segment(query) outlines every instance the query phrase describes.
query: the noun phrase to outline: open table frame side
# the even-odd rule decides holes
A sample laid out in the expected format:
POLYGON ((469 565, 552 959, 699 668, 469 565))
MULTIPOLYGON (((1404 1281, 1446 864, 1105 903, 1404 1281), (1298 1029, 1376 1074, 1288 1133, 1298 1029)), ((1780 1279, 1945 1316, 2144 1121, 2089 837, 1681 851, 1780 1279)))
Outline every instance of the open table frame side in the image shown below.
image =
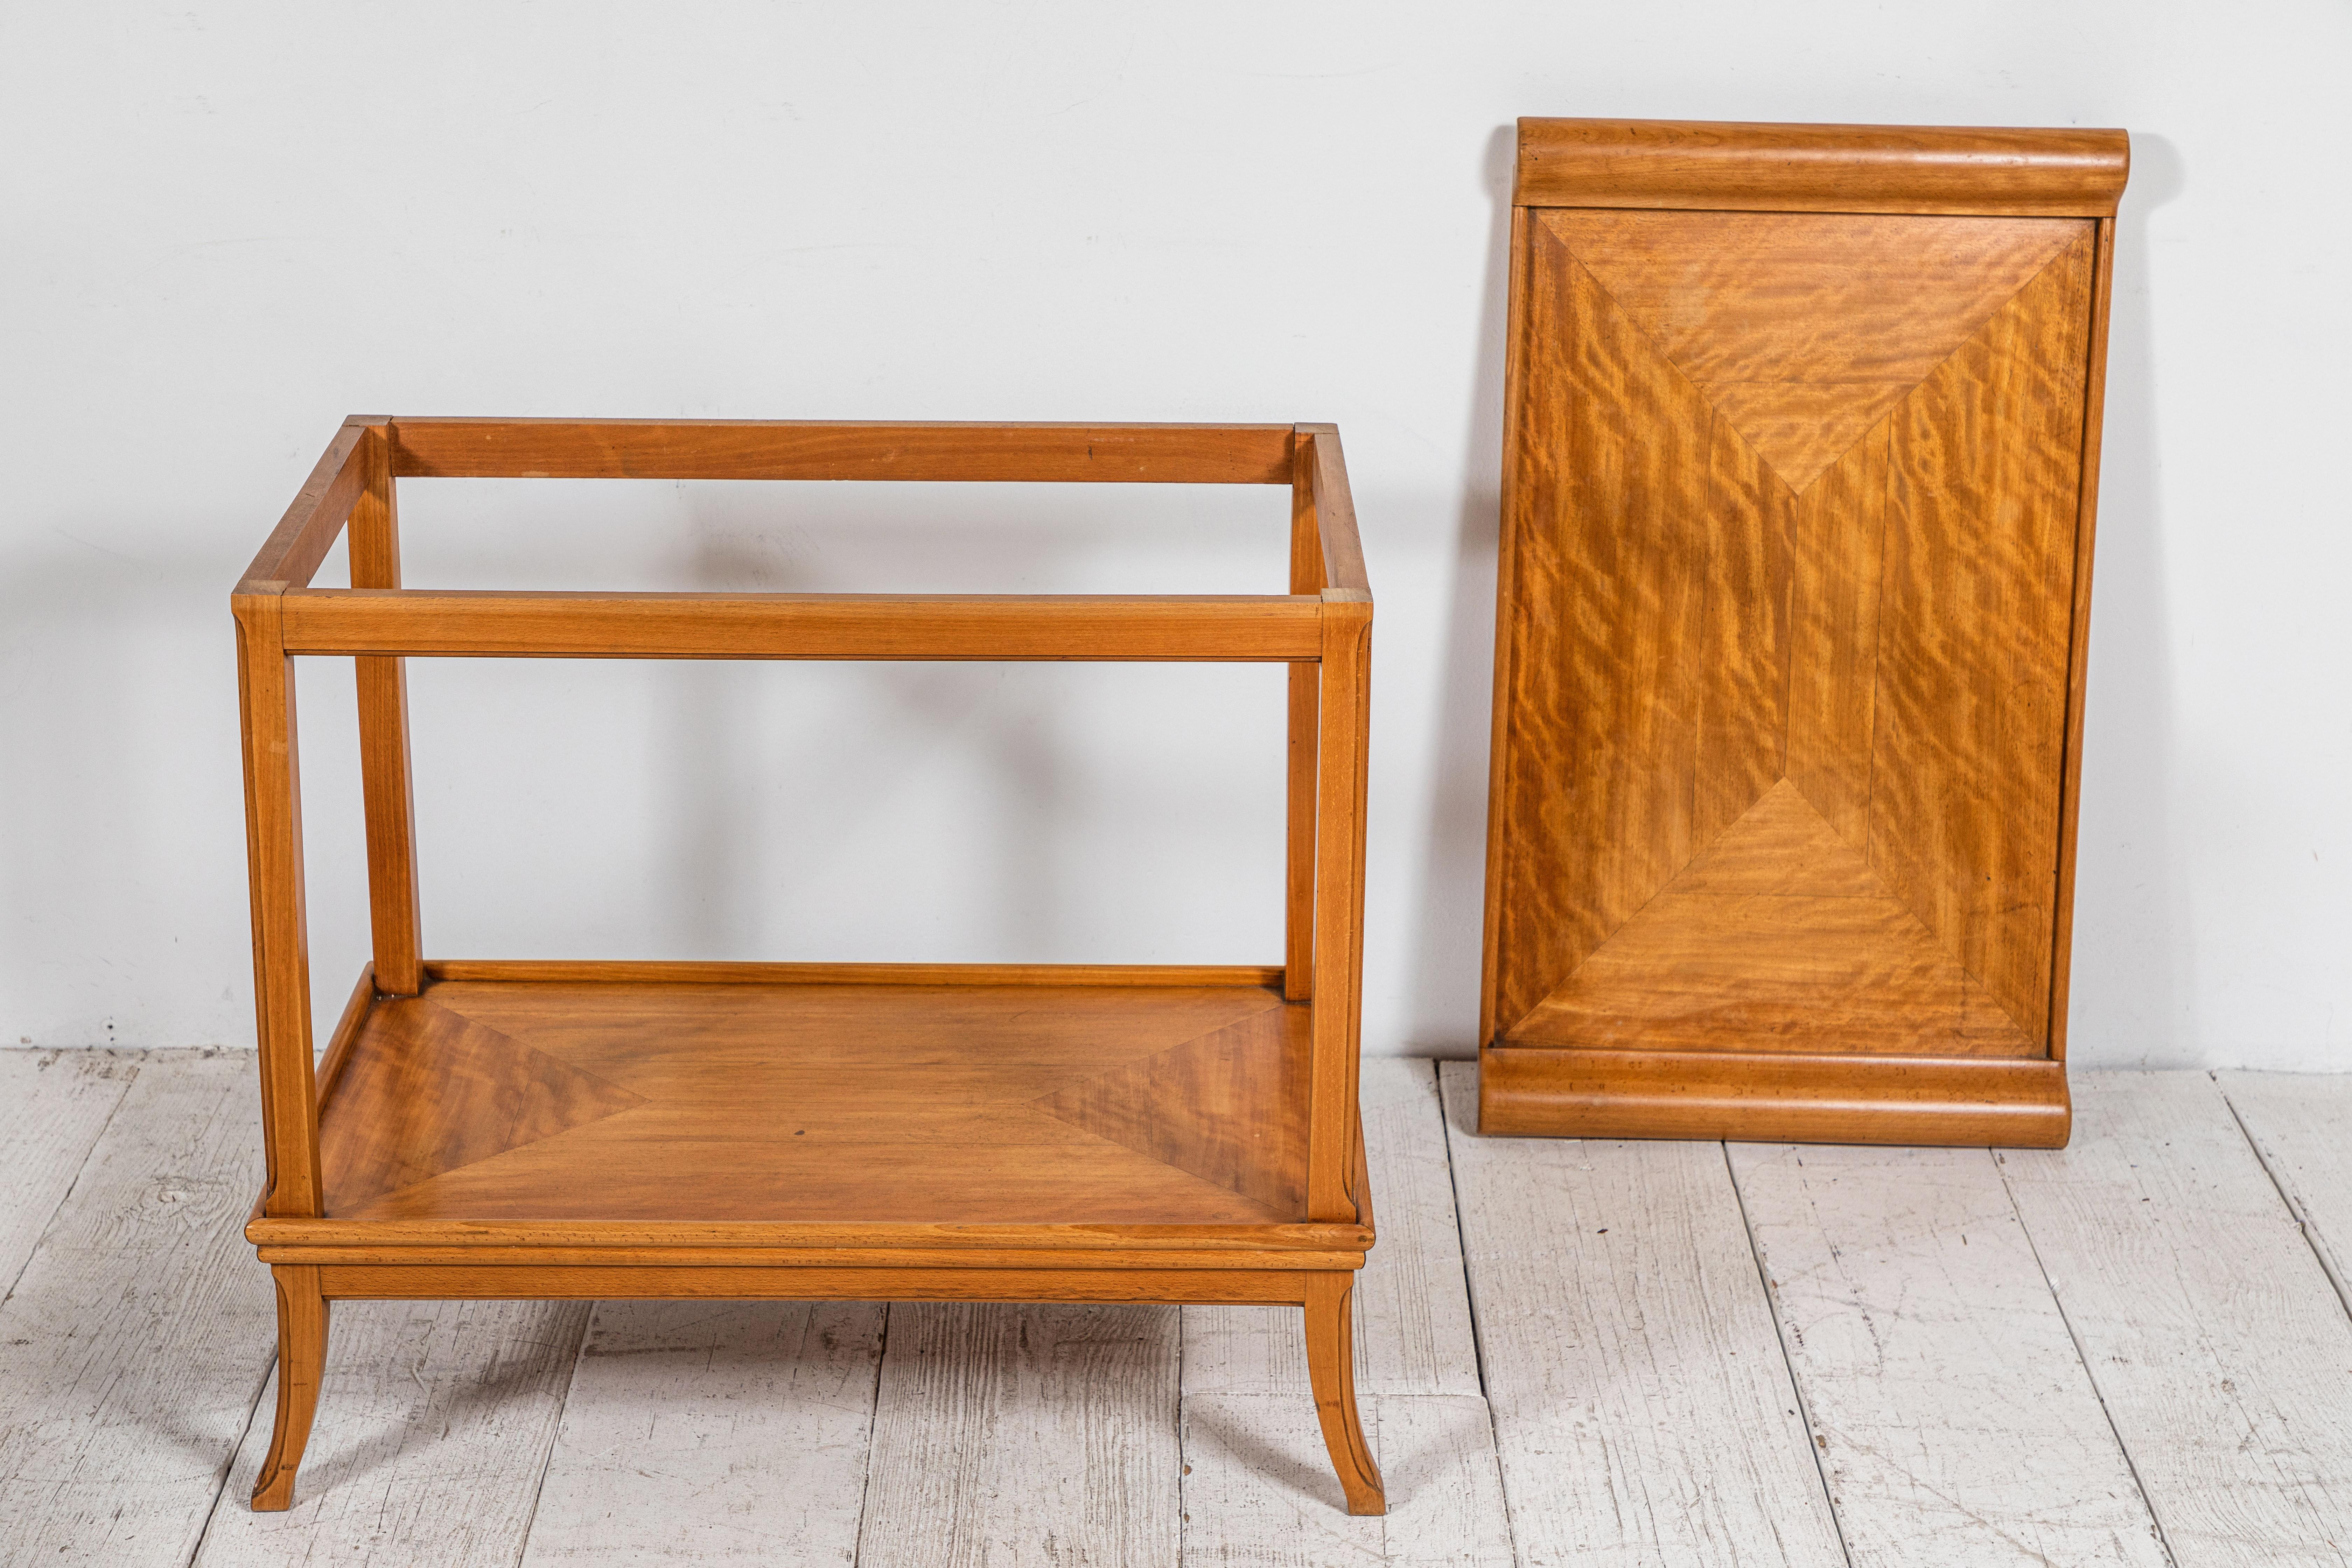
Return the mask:
POLYGON ((331 1299, 658 1297, 1277 1302, 1306 1309, 1317 1410, 1351 1512, 1382 1511, 1381 1484, 1355 1413, 1349 1318, 1353 1276, 1374 1236, 1357 1103, 1370 593, 1335 426, 1039 425, 399 418, 348 418, 235 590, 267 1182, 247 1232, 276 1279, 281 1334, 276 1434, 253 1493, 257 1509, 287 1508, 316 1405, 331 1299), (1289 664, 1285 950, 1280 966, 1248 968, 982 965, 518 963, 426 962, 421 939, 403 660, 430 656, 712 658, 1247 661, 1289 664), (805 1222, 353 1220, 326 1214, 319 1111, 373 1009, 442 981, 648 981, 698 984, 1277 987, 1286 1003, 1314 1003, 1306 1092, 1305 1215, 1299 1224, 1255 1226, 955 1225, 805 1222), (395 480, 423 476, 1288 484, 1293 493, 1289 594, 1216 596, 484 593, 420 592, 401 587, 395 480), (314 1072, 292 659, 315 655, 352 657, 356 668, 373 956, 314 1072), (347 528, 352 585, 315 589, 311 579, 347 528))

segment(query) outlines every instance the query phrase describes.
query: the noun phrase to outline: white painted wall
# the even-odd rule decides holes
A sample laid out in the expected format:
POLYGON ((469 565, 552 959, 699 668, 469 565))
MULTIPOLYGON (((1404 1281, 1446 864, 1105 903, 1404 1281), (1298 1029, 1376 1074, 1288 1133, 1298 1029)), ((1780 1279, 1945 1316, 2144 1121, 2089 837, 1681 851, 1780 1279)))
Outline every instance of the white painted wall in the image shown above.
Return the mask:
MULTIPOLYGON (((1520 113, 2128 126, 2137 142, 2118 264, 2073 996, 2079 1062, 2352 1068, 2352 727, 2342 367, 2352 360, 2340 85, 2352 20, 2335 4, 1698 5, 273 5, 180 4, 0 9, 0 1039, 46 1044, 244 1042, 252 1029, 228 589, 345 412, 1336 421, 1345 430, 1379 601, 1366 1048, 1465 1051, 1475 1029, 1508 123, 1520 113)), ((436 953, 1260 961, 1277 952, 1278 677, 1265 669, 437 664, 414 671, 428 945, 436 953)), ((413 580, 461 584, 1261 589, 1279 582, 1279 494, 415 483, 403 495, 413 580)), ((365 946, 347 665, 304 672, 317 985, 331 1019, 365 946)))

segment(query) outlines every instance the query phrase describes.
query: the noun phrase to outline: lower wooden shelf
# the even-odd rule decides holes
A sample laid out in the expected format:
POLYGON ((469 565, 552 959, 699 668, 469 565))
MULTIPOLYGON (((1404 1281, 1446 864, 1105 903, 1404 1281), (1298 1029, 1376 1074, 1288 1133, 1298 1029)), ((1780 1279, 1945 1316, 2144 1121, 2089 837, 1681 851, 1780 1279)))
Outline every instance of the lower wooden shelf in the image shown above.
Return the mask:
POLYGON ((821 1262, 886 1252, 900 1263, 966 1263, 982 1250, 1018 1265, 1076 1252, 1234 1267, 1235 1254, 1274 1253, 1278 1268, 1360 1267, 1370 1225, 1305 1219, 1306 1098, 1313 1006, 1283 1000, 1279 970, 456 963, 429 964, 420 994, 380 995, 364 973, 319 1070, 321 1216, 254 1216, 247 1232, 270 1262, 821 1262))
POLYGON ((1305 1218, 1306 1096, 1312 1013, 1253 971, 1076 972, 1076 983, 948 982, 913 984, 888 969, 749 967, 730 981, 718 966, 445 965, 415 997, 361 996, 321 1073, 320 1158, 328 1222, 625 1223, 635 1246, 707 1235, 714 1221, 742 1226, 1284 1227, 1305 1218))
POLYGON ((1355 1420, 1349 1333, 1351 1281, 1375 1236, 1358 1135, 1354 1224, 1306 1219, 1307 1106, 1313 1006, 1284 1000, 1280 971, 655 964, 439 963, 416 995, 380 995, 365 972, 319 1069, 321 1215, 253 1216, 246 1232, 277 1278, 282 1340, 278 1434, 257 1492, 257 1507, 286 1507, 314 1403, 331 1300, 672 1297, 1278 1303, 1306 1308, 1316 1401, 1354 1511, 1380 1510, 1379 1483, 1355 1420))

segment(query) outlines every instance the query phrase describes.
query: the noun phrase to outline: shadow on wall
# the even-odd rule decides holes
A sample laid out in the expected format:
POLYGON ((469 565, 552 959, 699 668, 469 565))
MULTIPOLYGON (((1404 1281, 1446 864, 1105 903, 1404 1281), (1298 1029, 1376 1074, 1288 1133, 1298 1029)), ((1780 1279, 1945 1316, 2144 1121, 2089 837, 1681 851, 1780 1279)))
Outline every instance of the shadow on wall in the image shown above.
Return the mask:
POLYGON ((2106 384, 2077 864, 2068 1052, 2078 1064, 2098 1067, 2196 1066, 2193 999, 2182 994, 2177 975, 2189 968, 2189 913, 2172 854, 2168 804, 2176 686, 2164 566, 2148 216, 2185 190, 2185 167, 2178 147, 2161 135, 2133 132, 2131 178, 2119 210, 2106 384))
POLYGON ((1484 923, 1488 752, 1490 737, 1509 251, 1517 126, 1504 124, 1489 134, 1481 167, 1492 211, 1479 321, 1479 342, 1470 400, 1465 464, 1456 520, 1451 603, 1447 605, 1428 832, 1424 843, 1408 1016, 1409 1050, 1464 1058, 1475 1053, 1484 923))

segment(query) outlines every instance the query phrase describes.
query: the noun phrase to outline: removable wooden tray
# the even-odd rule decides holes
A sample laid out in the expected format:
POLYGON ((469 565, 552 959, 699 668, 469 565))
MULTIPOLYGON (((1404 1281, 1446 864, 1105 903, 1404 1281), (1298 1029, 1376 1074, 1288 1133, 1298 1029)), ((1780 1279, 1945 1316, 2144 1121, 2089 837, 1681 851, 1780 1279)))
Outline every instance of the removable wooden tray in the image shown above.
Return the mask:
POLYGON ((1351 1512, 1385 1508, 1353 1400, 1350 1290, 1374 1235, 1357 1107, 1365 723, 1371 608, 1337 431, 1329 426, 1013 426, 351 419, 236 592, 268 1184, 246 1233, 275 1277, 280 1330, 278 1420, 253 1506, 288 1508, 316 1402, 333 1299, 692 1297, 1288 1303, 1305 1308, 1312 1394, 1351 1512), (1285 953, 1265 968, 439 962, 421 958, 403 661, 420 656, 1277 661, 1290 666, 1285 953), (1262 483, 1290 489, 1290 593, 1219 597, 421 592, 399 587, 395 480, 438 476, 1262 483), (346 656, 356 662, 374 954, 313 1073, 291 659, 346 656), (348 521, 352 587, 308 585, 348 521))
POLYGON ((1481 1052, 1481 1128, 1512 1133, 2058 1145, 2070 1126, 2063 1059, 2087 614, 2114 214, 2128 158, 2123 132, 1523 120, 1511 247, 1510 335, 1481 1052))

